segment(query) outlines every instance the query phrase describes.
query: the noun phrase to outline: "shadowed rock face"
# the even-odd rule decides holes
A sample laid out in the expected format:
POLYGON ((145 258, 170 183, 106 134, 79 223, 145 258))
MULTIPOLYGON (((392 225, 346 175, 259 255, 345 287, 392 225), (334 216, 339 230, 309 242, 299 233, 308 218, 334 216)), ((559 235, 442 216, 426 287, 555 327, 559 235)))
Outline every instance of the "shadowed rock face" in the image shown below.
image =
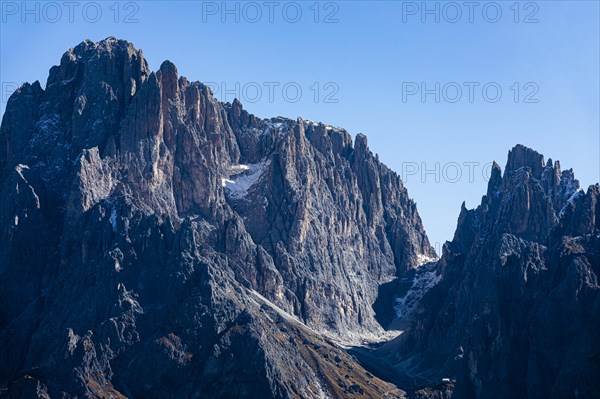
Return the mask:
POLYGON ((446 244, 438 266, 442 281, 428 292, 420 304, 418 315, 413 317, 408 332, 379 351, 405 380, 426 386, 445 377, 457 379, 453 397, 502 398, 526 397, 533 398, 591 398, 600 395, 600 288, 598 280, 600 269, 600 185, 590 186, 586 192, 580 190, 571 170, 561 172, 559 163, 551 160, 544 164, 543 156, 519 144, 510 152, 504 176, 495 163, 487 193, 474 211, 462 207, 454 239, 446 244))
POLYGON ((239 102, 220 104, 205 85, 179 77, 175 66, 166 60, 157 72, 151 72, 141 52, 125 41, 109 38, 96 44, 87 40, 63 55, 59 66, 52 67, 44 90, 38 82, 23 85, 10 99, 0 129, 0 396, 50 398, 99 397, 293 398, 404 397, 404 391, 372 375, 335 342, 350 344, 384 335, 372 309, 375 303, 380 319, 407 332, 375 350, 355 350, 374 373, 410 390, 410 398, 598 397, 600 390, 600 287, 600 185, 582 192, 572 172, 520 144, 511 150, 504 175, 495 163, 486 195, 476 210, 461 209, 454 239, 445 245, 442 260, 415 270, 415 266, 435 257, 417 212, 400 179, 369 151, 366 137, 359 133, 354 141, 345 130, 309 121, 282 118, 260 119, 246 112, 239 102))
POLYGON ((0 130, 0 241, 0 387, 12 394, 28 397, 278 397, 283 398, 342 397, 350 392, 376 397, 401 397, 403 392, 371 375, 322 334, 350 343, 382 332, 372 310, 380 286, 413 267, 420 256, 434 257, 415 207, 397 175, 379 162, 368 149, 366 137, 358 135, 354 143, 346 130, 306 121, 281 118, 260 119, 246 112, 237 100, 230 104, 219 103, 205 85, 179 77, 175 66, 166 60, 157 72, 151 72, 141 52, 125 41, 110 38, 96 44, 87 40, 64 54, 59 65, 51 68, 45 90, 37 83, 24 85, 10 97, 0 130))

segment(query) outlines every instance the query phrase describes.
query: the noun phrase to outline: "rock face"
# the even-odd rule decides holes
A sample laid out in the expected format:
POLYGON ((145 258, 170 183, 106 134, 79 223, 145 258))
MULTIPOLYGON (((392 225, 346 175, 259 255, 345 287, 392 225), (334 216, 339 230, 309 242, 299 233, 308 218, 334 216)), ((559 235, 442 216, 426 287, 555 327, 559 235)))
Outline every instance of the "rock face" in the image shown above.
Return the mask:
MULTIPOLYGON (((351 343, 383 333, 372 308, 381 286, 414 267, 422 256, 434 257, 417 212, 399 178, 369 151, 366 138, 359 134, 354 142, 345 130, 308 121, 280 118, 260 119, 243 110, 239 101, 224 105, 213 98, 208 86, 179 77, 175 66, 166 60, 157 72, 151 72, 141 52, 125 41, 109 38, 98 43, 85 41, 64 54, 59 65, 51 68, 45 90, 37 83, 24 85, 10 97, 0 130, 0 347, 0 393, 20 397, 63 397, 334 398, 361 393, 368 397, 402 397, 402 391, 368 373, 328 337, 351 343)), ((583 216, 564 229, 587 229, 583 216)))
POLYGON ((378 354, 387 360, 403 381, 408 381, 415 386, 429 386, 446 378, 456 381, 453 397, 468 398, 550 398, 591 398, 600 395, 600 291, 598 277, 600 270, 600 186, 596 184, 582 192, 571 170, 561 171, 559 162, 544 162, 543 156, 519 144, 510 152, 504 174, 494 165, 487 192, 478 208, 473 210, 461 209, 454 239, 446 244, 437 267, 442 280, 424 296, 409 324, 408 332, 379 350, 378 354))
POLYGON ((300 119, 260 119, 244 110, 238 101, 224 104, 215 100, 207 86, 178 76, 176 67, 166 60, 157 72, 151 72, 141 52, 125 41, 109 38, 96 44, 87 40, 63 55, 59 66, 52 67, 44 90, 38 82, 23 85, 9 100, 0 129, 0 396, 32 398, 120 397, 163 398, 402 398, 406 389, 413 398, 600 397, 600 185, 581 191, 573 173, 530 149, 517 145, 510 153, 504 175, 495 163, 487 191, 478 209, 461 209, 454 239, 445 245, 442 259, 436 262, 416 209, 399 178, 370 152, 365 135, 351 136, 343 129, 300 119), (380 324, 406 332, 375 349, 341 347, 387 336, 380 324))

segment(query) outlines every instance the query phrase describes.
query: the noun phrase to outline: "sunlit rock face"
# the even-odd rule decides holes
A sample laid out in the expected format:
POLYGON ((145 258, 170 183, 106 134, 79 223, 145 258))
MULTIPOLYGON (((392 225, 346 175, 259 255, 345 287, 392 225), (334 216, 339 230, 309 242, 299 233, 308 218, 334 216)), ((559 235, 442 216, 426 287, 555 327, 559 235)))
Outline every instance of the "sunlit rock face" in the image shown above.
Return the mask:
POLYGON ((421 256, 434 257, 415 206, 399 178, 370 152, 365 135, 358 135, 354 143, 346 130, 299 119, 260 119, 246 112, 238 101, 226 105, 216 100, 207 86, 179 76, 176 67, 167 61, 152 73, 141 51, 125 41, 109 38, 97 43, 85 41, 64 54, 59 65, 51 68, 45 89, 38 82, 24 85, 10 97, 0 130, 1 201, 0 206, 0 386, 6 392, 34 397, 278 397, 317 398, 359 393, 372 397, 401 397, 404 393, 368 373, 330 339, 349 344, 384 334, 372 307, 379 294, 378 288, 416 266, 421 256))

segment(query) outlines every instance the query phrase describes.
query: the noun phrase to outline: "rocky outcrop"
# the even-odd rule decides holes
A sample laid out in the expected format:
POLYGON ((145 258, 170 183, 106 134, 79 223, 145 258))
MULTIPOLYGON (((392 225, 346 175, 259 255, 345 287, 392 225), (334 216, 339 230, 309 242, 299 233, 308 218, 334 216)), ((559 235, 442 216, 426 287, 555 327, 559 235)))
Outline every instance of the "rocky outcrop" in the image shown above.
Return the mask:
POLYGON ((600 373, 600 231, 599 185, 590 186, 586 192, 580 190, 571 170, 561 171, 559 163, 550 160, 544 165, 543 155, 518 144, 510 153, 504 175, 494 163, 488 190, 479 207, 471 211, 462 206, 454 239, 445 245, 442 257, 437 266, 441 279, 422 299, 406 333, 378 351, 397 372, 397 378, 406 382, 405 387, 431 386, 443 378, 456 381, 453 397, 500 398, 524 397, 533 398, 563 397, 588 398, 599 396, 600 387, 597 377, 600 373))
POLYGON ((39 83, 25 84, 10 97, 0 129, 0 238, 0 386, 4 394, 29 397, 249 397, 314 398, 363 394, 369 397, 401 397, 403 392, 368 373, 328 337, 347 343, 382 334, 372 308, 380 285, 413 268, 420 256, 434 256, 415 207, 397 175, 381 164, 369 150, 365 136, 358 135, 354 143, 346 130, 308 121, 281 118, 261 119, 246 112, 238 101, 226 105, 215 100, 207 86, 179 76, 176 67, 166 60, 157 72, 151 72, 141 52, 125 41, 109 38, 98 43, 86 41, 64 54, 59 65, 52 67, 44 90, 39 83))

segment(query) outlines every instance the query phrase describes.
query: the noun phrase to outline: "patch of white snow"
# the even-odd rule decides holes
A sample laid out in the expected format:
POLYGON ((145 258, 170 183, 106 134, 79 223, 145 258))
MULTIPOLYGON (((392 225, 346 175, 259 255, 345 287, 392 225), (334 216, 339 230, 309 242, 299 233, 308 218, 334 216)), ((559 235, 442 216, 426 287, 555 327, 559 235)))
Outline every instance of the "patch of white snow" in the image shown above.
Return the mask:
POLYGON ((258 182, 267 164, 266 160, 258 163, 246 165, 234 165, 229 168, 227 178, 222 178, 222 184, 228 196, 232 198, 239 199, 245 197, 249 189, 258 182))
POLYGON ((26 182, 28 182, 27 181, 23 174, 23 170, 27 170, 30 169, 28 165, 20 164, 18 164, 15 168, 15 169, 22 179, 26 182))
POLYGON ((404 317, 410 314, 414 311, 425 294, 428 291, 438 283, 440 282, 442 276, 437 274, 434 264, 422 267, 422 270, 417 270, 411 287, 404 296, 396 299, 396 304, 394 307, 397 317, 400 318, 404 317))
POLYGON ((576 199, 580 196, 585 194, 584 190, 578 187, 568 199, 567 202, 561 209, 558 216, 561 217, 563 216, 566 210, 566 209, 569 205, 573 205, 576 199))
POLYGON ((428 256, 423 254, 417 254, 417 265, 415 266, 419 267, 423 265, 428 263, 435 262, 438 260, 437 258, 428 256))

